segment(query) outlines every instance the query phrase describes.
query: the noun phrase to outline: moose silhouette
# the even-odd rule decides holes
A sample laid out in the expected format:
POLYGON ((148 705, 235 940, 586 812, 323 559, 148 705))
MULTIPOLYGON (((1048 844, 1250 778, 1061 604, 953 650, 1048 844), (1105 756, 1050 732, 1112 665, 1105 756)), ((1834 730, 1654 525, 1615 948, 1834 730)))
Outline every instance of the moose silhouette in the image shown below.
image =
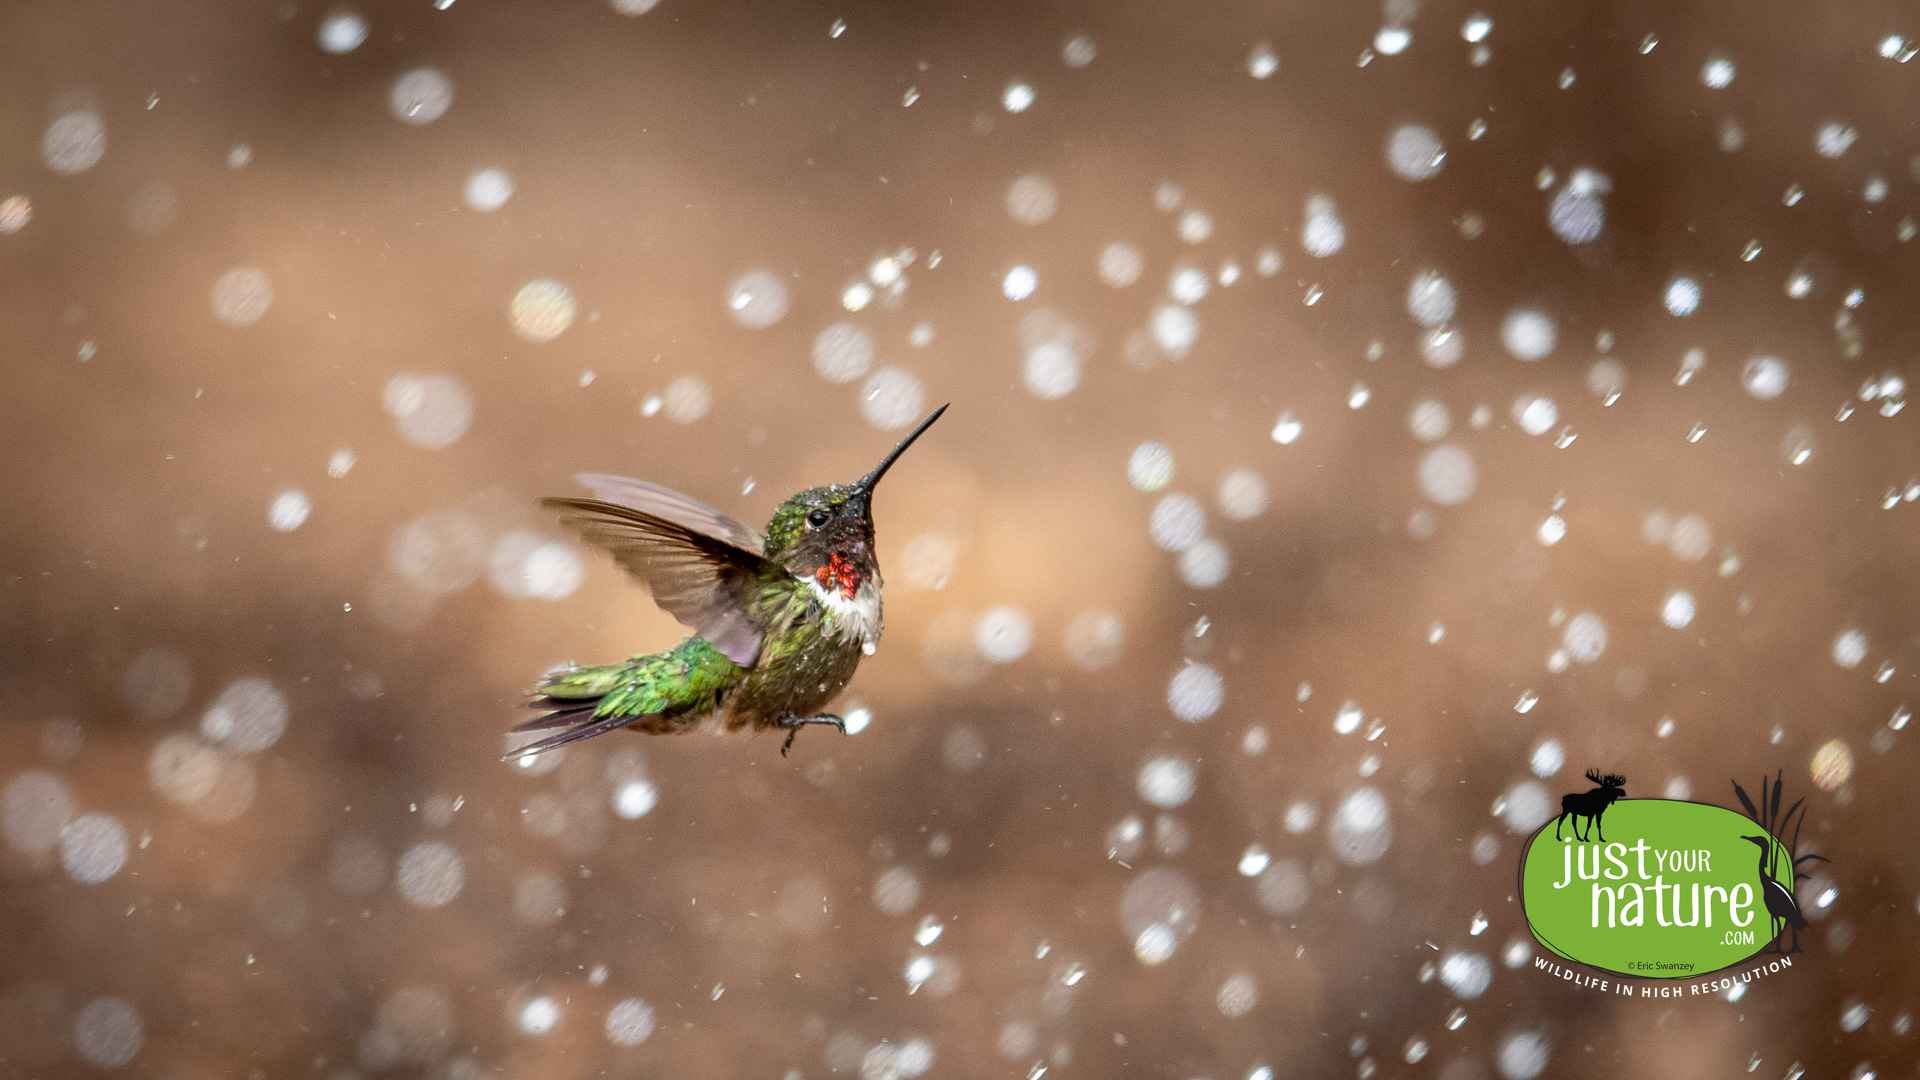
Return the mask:
POLYGON ((1598 786, 1587 792, 1563 795, 1561 815, 1555 820, 1556 840, 1561 839, 1560 831, 1561 823, 1571 817, 1577 840, 1585 843, 1590 837, 1580 833, 1581 818, 1589 822, 1589 833, 1598 832, 1599 842, 1605 843, 1601 822, 1602 815, 1610 805, 1624 796, 1625 777, 1617 774, 1601 775, 1597 769, 1590 769, 1585 773, 1586 778, 1598 786))

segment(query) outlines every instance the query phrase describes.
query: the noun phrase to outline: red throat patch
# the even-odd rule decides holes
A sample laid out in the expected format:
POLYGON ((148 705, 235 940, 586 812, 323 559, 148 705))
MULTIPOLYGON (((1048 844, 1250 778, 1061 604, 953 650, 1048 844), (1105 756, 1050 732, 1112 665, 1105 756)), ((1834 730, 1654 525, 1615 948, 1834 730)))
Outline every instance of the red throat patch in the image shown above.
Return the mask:
POLYGON ((836 552, 830 556, 829 561, 816 569, 813 576, 823 588, 836 589, 848 600, 854 599, 865 575, 846 555, 836 552))

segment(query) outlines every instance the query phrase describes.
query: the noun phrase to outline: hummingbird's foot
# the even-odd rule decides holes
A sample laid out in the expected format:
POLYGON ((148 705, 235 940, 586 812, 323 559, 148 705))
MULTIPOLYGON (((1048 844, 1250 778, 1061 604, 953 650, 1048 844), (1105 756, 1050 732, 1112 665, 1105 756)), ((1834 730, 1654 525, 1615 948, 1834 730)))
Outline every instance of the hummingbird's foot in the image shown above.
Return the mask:
POLYGON ((823 714, 813 717, 793 717, 781 721, 780 726, 786 727, 789 732, 781 747, 781 756, 786 757, 799 730, 804 726, 812 724, 828 724, 833 726, 844 735, 846 731, 844 719, 834 714, 823 714))

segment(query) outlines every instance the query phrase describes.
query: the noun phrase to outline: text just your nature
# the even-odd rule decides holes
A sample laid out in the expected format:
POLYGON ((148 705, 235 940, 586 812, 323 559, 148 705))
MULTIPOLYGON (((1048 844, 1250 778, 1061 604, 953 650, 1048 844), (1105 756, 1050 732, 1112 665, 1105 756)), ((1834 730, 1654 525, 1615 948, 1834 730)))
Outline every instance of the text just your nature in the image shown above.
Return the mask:
POLYGON ((1755 921, 1753 887, 1744 881, 1729 888, 1704 883, 1699 880, 1688 881, 1681 875, 1703 875, 1711 872, 1711 853, 1704 849, 1651 849, 1643 837, 1630 847, 1618 841, 1591 847, 1568 840, 1563 843, 1563 878, 1552 886, 1556 889, 1577 888, 1576 879, 1591 881, 1591 927, 1601 928, 1604 897, 1605 926, 1644 926, 1649 892, 1653 917, 1659 926, 1713 926, 1716 901, 1724 909, 1726 922, 1743 929, 1755 921), (1621 883, 1602 885, 1602 879, 1621 883), (1649 854, 1653 865, 1649 874, 1649 854))

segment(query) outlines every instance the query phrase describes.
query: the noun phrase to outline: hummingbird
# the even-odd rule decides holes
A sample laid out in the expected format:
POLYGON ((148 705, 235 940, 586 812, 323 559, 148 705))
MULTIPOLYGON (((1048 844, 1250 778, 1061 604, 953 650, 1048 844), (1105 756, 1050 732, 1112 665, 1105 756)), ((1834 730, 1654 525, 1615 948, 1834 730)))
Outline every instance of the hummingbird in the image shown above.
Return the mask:
POLYGON ((947 410, 944 404, 901 441, 872 471, 853 483, 806 488, 779 504, 763 534, 699 501, 647 481, 590 472, 575 478, 597 498, 549 497, 541 501, 587 541, 608 551, 630 575, 648 588, 656 604, 694 632, 670 649, 600 666, 570 666, 548 673, 529 704, 544 713, 511 729, 515 732, 554 731, 505 756, 518 759, 626 727, 652 734, 680 733, 707 724, 726 731, 785 729, 784 757, 802 726, 826 723, 845 733, 844 718, 820 711, 850 682, 863 655, 873 655, 882 631, 882 582, 875 550, 871 502, 874 488, 898 458, 947 410))

